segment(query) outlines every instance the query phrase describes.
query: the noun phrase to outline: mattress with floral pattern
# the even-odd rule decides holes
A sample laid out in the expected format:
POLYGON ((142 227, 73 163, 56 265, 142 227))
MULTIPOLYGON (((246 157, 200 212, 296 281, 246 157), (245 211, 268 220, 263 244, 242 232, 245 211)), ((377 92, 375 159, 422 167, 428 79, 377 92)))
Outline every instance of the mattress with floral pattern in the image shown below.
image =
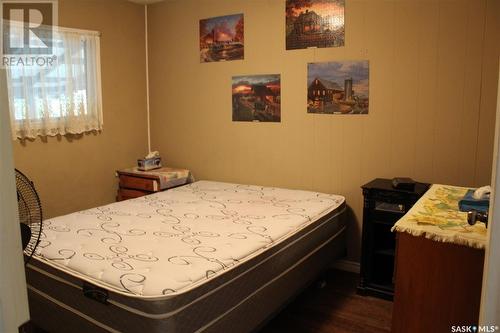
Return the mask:
POLYGON ((75 277, 112 291, 132 297, 155 298, 182 293, 231 270, 290 237, 341 206, 345 200, 342 196, 305 191, 207 181, 199 181, 185 186, 147 196, 50 219, 44 222, 42 239, 34 259, 75 277))

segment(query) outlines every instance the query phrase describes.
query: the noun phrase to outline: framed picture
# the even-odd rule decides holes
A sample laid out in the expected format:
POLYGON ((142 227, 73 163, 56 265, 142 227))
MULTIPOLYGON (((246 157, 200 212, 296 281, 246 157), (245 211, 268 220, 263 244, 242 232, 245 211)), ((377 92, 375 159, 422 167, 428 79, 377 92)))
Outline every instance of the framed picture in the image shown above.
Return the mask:
POLYGON ((200 20, 200 32, 199 36, 200 42, 200 60, 202 63, 207 62, 238 60, 244 59, 244 18, 243 14, 236 14, 234 15, 222 16, 200 20))
POLYGON ((247 121, 270 122, 281 122, 280 74, 273 74, 271 75, 234 76, 232 79, 232 117, 233 121, 247 121))
POLYGON ((344 46, 345 33, 344 22, 344 18, 345 0, 286 0, 286 49, 288 50, 309 48, 312 47, 322 48, 327 47, 339 47, 344 46))
POLYGON ((362 60, 360 61, 341 61, 335 62, 313 63, 308 63, 308 113, 339 114, 368 114, 369 106, 369 64, 368 60, 362 60))

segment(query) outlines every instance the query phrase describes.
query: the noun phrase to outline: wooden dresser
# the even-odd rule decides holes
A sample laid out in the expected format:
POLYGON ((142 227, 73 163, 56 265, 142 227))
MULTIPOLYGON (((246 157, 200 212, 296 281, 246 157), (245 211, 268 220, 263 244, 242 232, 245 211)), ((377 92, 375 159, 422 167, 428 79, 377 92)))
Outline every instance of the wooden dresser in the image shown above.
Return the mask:
POLYGON ((451 326, 469 326, 478 324, 484 256, 484 250, 476 249, 461 245, 437 242, 421 236, 416 237, 406 233, 398 233, 397 248, 397 254, 396 289, 394 301, 392 332, 410 333, 415 332, 451 332, 451 326))
POLYGON ((163 168, 147 171, 140 171, 136 168, 125 169, 116 171, 119 179, 119 186, 117 196, 117 201, 122 201, 147 195, 179 186, 192 182, 192 177, 189 170, 164 167, 163 168))
POLYGON ((433 185, 430 189, 401 220, 397 222, 394 228, 397 232, 396 267, 396 285, 394 299, 392 333, 443 332, 453 332, 453 326, 471 327, 478 324, 481 293, 484 254, 484 248, 486 241, 486 229, 483 222, 472 226, 468 226, 466 214, 458 211, 458 202, 468 189, 443 185, 433 185))

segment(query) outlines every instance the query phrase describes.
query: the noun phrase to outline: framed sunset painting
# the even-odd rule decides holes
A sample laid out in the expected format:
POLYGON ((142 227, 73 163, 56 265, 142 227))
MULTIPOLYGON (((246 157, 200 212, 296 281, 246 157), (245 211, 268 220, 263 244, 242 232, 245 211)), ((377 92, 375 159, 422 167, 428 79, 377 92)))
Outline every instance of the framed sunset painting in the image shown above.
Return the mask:
POLYGON ((240 60, 244 58, 244 18, 243 14, 235 14, 204 19, 200 21, 199 32, 200 52, 200 63, 236 60, 240 60))

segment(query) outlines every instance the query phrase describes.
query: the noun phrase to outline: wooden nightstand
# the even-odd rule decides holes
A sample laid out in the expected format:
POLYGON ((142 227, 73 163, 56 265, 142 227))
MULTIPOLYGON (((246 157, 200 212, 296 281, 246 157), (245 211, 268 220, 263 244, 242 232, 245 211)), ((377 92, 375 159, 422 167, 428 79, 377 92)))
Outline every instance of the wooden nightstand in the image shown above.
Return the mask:
POLYGON ((139 171, 136 167, 133 168, 118 170, 117 175, 119 179, 119 187, 117 195, 117 201, 121 201, 139 197, 162 191, 187 184, 193 181, 193 178, 189 170, 164 167, 163 168, 147 171, 139 171))

